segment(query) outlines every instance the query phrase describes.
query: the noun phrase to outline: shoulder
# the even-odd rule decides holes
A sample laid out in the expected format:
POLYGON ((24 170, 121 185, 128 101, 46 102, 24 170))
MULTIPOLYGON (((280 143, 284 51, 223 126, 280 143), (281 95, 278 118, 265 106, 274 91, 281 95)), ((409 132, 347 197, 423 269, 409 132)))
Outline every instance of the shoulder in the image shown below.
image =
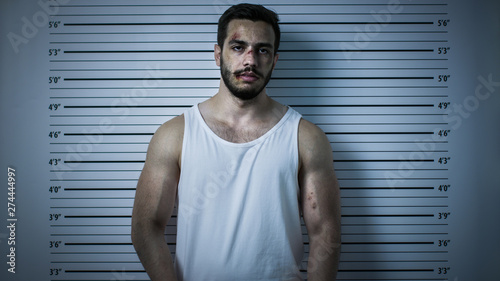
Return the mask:
POLYGON ((299 161, 300 165, 309 164, 313 164, 314 162, 318 162, 329 161, 332 157, 332 151, 330 143, 325 133, 316 125, 311 122, 301 118, 299 123, 298 134, 299 156, 299 161))
POLYGON ((304 138, 313 138, 319 136, 323 136, 324 132, 316 125, 309 121, 303 118, 301 118, 299 124, 299 136, 300 136, 304 138))
POLYGON ((326 143, 330 144, 324 132, 318 126, 307 120, 301 118, 299 125, 298 132, 299 142, 299 146, 305 148, 312 149, 318 145, 322 145, 323 147, 326 143))
POLYGON ((154 137, 161 138, 169 138, 182 136, 184 131, 184 123, 185 121, 184 114, 180 114, 182 115, 177 116, 162 124, 157 130, 154 135, 154 137))
POLYGON ((164 123, 158 128, 153 137, 151 141, 159 142, 163 142, 168 140, 170 142, 175 142, 182 139, 184 131, 184 114, 177 116, 168 121, 164 123))
POLYGON ((150 142, 148 149, 147 158, 157 159, 161 161, 165 160, 165 158, 174 159, 180 159, 180 155, 182 147, 183 138, 184 132, 184 115, 179 115, 164 123, 160 126, 154 134, 150 142))

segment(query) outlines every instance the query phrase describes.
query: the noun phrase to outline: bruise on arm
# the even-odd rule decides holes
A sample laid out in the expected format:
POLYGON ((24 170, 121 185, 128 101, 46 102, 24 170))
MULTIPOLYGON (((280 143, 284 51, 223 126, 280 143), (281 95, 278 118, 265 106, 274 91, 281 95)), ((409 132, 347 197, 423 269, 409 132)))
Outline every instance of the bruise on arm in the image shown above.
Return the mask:
POLYGON ((310 252, 308 266, 308 280, 328 280, 326 278, 335 278, 340 252, 340 195, 338 182, 334 171, 332 151, 329 141, 321 129, 308 121, 302 119, 299 128, 299 153, 300 157, 299 172, 299 183, 301 190, 301 207, 310 242, 310 252))
POLYGON ((313 124, 303 119, 300 126, 302 130, 299 134, 299 150, 300 155, 299 178, 299 183, 301 190, 301 207, 305 220, 311 221, 311 227, 315 227, 317 223, 321 222, 325 223, 339 219, 340 210, 339 191, 338 182, 334 171, 332 151, 330 144, 323 131, 313 124))

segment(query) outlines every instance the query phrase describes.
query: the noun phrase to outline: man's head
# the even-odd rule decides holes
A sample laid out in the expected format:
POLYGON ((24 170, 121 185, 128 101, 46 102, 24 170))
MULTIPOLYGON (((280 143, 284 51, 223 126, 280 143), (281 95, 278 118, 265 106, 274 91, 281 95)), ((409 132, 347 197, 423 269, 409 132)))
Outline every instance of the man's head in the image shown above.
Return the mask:
POLYGON ((277 14, 261 5, 249 4, 244 4, 233 5, 223 13, 218 22, 217 41, 218 45, 222 48, 225 40, 228 36, 227 31, 229 23, 233 20, 241 19, 250 20, 254 22, 261 21, 265 22, 271 26, 274 32, 275 39, 274 42, 274 54, 276 54, 279 48, 280 42, 280 38, 281 34, 279 24, 279 18, 277 14))
POLYGON ((231 7, 222 15, 219 21, 218 38, 218 43, 215 47, 215 56, 217 65, 221 67, 221 74, 223 82, 229 91, 236 97, 242 100, 251 100, 257 96, 262 92, 269 81, 273 70, 277 63, 280 31, 277 23, 278 19, 276 14, 259 5, 244 4, 240 4, 231 7))

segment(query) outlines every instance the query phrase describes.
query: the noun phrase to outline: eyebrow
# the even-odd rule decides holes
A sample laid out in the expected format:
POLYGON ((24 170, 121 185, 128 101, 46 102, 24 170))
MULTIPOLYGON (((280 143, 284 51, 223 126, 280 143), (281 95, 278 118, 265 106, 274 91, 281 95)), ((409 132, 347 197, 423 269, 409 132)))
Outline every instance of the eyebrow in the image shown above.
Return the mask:
MULTIPOLYGON (((238 40, 239 39, 235 39, 230 41, 229 40, 228 44, 237 44, 247 46, 249 45, 246 41, 238 40)), ((256 44, 255 45, 255 46, 261 48, 259 47, 264 47, 273 48, 273 45, 271 43, 261 42, 256 44)))

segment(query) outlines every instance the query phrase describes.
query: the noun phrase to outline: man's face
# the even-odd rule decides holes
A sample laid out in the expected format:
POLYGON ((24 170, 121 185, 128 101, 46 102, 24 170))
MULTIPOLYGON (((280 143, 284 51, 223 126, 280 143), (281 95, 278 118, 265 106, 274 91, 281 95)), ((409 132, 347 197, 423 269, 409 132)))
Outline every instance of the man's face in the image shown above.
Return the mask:
POLYGON ((243 100, 249 100, 254 98, 262 92, 269 81, 278 57, 274 52, 274 31, 270 25, 262 21, 255 22, 248 20, 232 20, 228 26, 226 39, 222 50, 217 45, 215 54, 217 65, 221 67, 221 76, 226 86, 233 95, 243 100))

